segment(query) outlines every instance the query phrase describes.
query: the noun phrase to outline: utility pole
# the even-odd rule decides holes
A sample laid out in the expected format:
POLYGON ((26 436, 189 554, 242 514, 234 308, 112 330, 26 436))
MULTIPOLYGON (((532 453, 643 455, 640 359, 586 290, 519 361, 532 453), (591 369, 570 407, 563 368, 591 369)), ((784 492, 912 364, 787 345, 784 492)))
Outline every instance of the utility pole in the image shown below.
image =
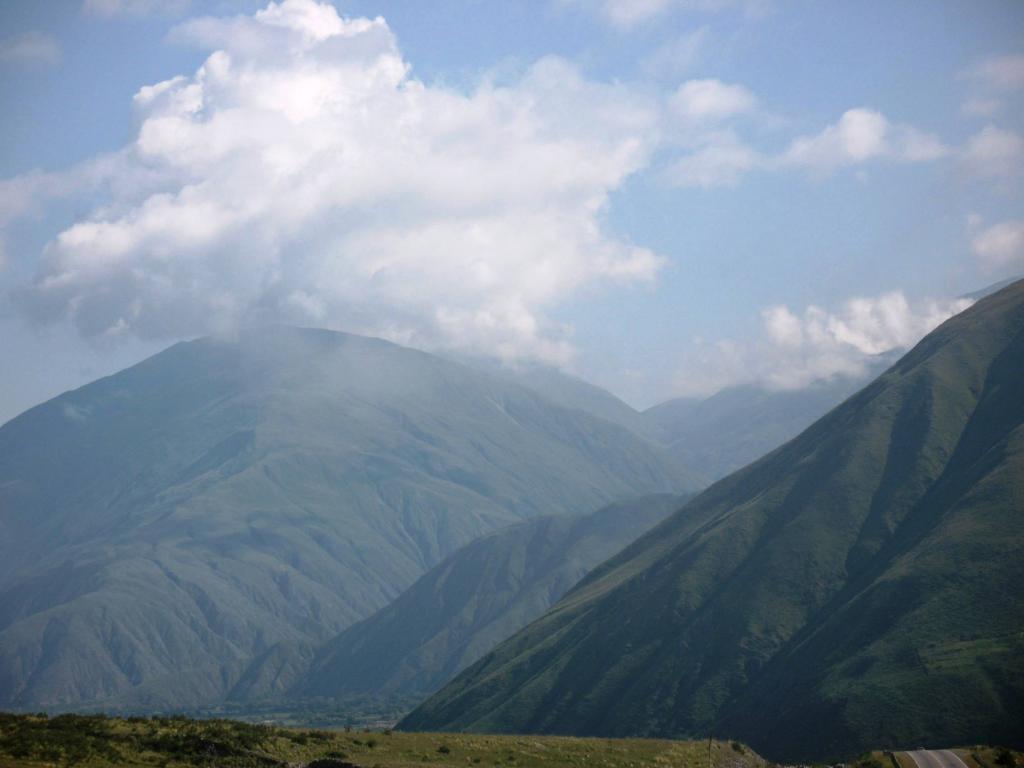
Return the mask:
POLYGON ((708 748, 708 768, 713 768, 712 759, 712 742, 713 736, 709 733, 708 748))

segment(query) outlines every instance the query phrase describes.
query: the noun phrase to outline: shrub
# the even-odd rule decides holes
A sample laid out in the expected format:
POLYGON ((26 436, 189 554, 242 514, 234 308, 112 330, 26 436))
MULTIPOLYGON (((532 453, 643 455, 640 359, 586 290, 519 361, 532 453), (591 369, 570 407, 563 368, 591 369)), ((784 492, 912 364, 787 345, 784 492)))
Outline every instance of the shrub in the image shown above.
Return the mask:
POLYGON ((437 751, 442 754, 449 754, 451 750, 450 749, 446 744, 443 744, 439 746, 437 751))

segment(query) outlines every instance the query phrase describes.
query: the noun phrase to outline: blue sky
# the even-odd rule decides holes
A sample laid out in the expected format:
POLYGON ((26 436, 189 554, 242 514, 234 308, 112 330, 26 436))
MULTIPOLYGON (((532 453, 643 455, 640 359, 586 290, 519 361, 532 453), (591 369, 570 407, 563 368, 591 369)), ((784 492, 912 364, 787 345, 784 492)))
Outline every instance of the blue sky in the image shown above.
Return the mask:
POLYGON ((1024 271, 1024 4, 1017 2, 783 2, 779 0, 551 0, 527 3, 457 2, 148 2, 144 0, 69 0, 0 4, 0 353, 9 363, 0 379, 0 422, 48 397, 123 367, 179 339, 266 322, 292 322, 380 335, 418 347, 497 354, 512 363, 537 359, 575 371, 640 405, 738 383, 797 388, 818 378, 857 373, 870 355, 905 347, 962 305, 960 294, 1024 271))

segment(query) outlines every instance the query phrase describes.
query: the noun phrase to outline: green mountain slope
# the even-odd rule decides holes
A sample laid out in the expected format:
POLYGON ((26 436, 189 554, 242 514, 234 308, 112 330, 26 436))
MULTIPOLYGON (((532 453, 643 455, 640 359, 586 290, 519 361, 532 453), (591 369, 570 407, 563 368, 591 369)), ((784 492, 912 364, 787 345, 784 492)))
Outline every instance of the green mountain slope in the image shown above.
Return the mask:
POLYGON ((302 648, 324 641, 383 606, 449 553, 484 533, 538 515, 588 512, 614 500, 640 493, 680 491, 690 484, 663 451, 615 424, 552 403, 530 390, 443 359, 378 340, 322 331, 280 328, 226 340, 208 339, 180 344, 129 369, 36 407, 0 428, 0 707, 108 706, 165 707, 207 702, 232 689, 253 660, 279 646, 302 648))
POLYGON ((539 616, 595 566, 607 559, 683 504, 683 497, 659 494, 613 504, 585 516, 547 516, 506 528, 470 543, 430 570, 392 603, 364 621, 350 627, 320 650, 310 672, 292 690, 292 695, 337 698, 362 695, 388 695, 421 696, 431 693, 503 640, 539 616))
POLYGON ((870 748, 1024 740, 1024 282, 1017 282, 943 324, 877 380, 786 445, 711 487, 616 557, 596 569, 543 617, 498 647, 411 714, 401 727, 617 735, 724 735, 745 740, 776 760, 836 759, 870 748))

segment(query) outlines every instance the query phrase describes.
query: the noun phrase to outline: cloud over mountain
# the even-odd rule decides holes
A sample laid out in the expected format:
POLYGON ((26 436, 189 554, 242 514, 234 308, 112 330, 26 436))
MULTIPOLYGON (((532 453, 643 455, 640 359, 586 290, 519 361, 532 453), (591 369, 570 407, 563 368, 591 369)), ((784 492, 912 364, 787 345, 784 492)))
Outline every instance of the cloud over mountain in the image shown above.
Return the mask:
POLYGON ((970 306, 972 300, 964 299, 911 301, 899 290, 875 296, 854 297, 832 310, 812 305, 796 311, 785 305, 770 306, 761 312, 762 330, 759 338, 747 343, 727 339, 703 345, 679 370, 676 389, 682 395, 710 394, 726 386, 749 383, 757 383, 778 390, 799 389, 812 383, 840 376, 859 377, 865 375, 876 356, 908 349, 940 323, 970 306))
POLYGON ((657 109, 619 86, 588 82, 566 61, 543 58, 509 83, 484 79, 468 93, 416 80, 384 19, 343 19, 331 5, 305 0, 283 0, 247 17, 191 19, 173 30, 171 39, 213 51, 196 73, 141 88, 134 98, 139 126, 134 142, 112 158, 105 176, 106 199, 58 234, 47 247, 37 279, 20 297, 23 305, 40 320, 68 317, 86 334, 134 333, 153 338, 217 330, 256 318, 342 326, 419 344, 487 347, 510 357, 525 353, 559 361, 569 354, 562 330, 545 319, 545 309, 587 283, 648 281, 660 266, 658 255, 606 234, 600 220, 609 193, 645 163, 656 134, 657 109))
MULTIPOLYGON (((15 269, 4 270, 21 312, 40 325, 69 323, 87 337, 175 339, 272 321, 344 329, 426 348, 459 349, 563 364, 573 359, 573 302, 598 290, 652 282, 671 255, 687 266, 719 257, 714 247, 687 253, 614 211, 610 202, 680 187, 728 187, 758 174, 800 184, 883 165, 926 164, 955 158, 976 175, 1006 178, 1020 165, 1020 137, 1008 128, 982 127, 960 146, 916 127, 917 116, 857 106, 814 119, 774 112, 777 94, 709 76, 681 79, 711 34, 706 26, 668 40, 640 68, 650 79, 597 80, 564 58, 548 57, 462 80, 459 85, 419 77, 384 18, 343 18, 331 4, 314 0, 282 0, 249 15, 189 18, 169 32, 170 42, 198 48, 207 56, 197 70, 139 88, 133 99, 135 125, 127 145, 62 171, 30 172, 0 182, 0 238, 15 269), (17 218, 38 222, 28 247, 11 224, 17 218), (659 254, 641 242, 647 235, 660 244, 659 254)), ((1015 58, 984 63, 965 80, 1004 91, 1014 86, 1015 58)), ((98 16, 144 13, 156 4, 136 0, 88 0, 82 9, 98 16)), ((676 1, 632 5, 639 21, 703 5, 676 1)), ((673 220, 698 231, 695 209, 681 208, 673 220)))

